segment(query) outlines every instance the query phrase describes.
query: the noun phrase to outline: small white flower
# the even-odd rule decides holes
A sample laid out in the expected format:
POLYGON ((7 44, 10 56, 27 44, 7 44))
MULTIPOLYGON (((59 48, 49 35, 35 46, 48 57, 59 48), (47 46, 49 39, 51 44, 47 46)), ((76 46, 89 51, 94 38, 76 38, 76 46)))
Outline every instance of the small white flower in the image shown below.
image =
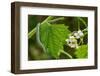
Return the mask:
POLYGON ((74 34, 72 35, 76 36, 74 37, 78 39, 82 37, 83 37, 84 34, 83 33, 80 29, 78 32, 74 32, 74 34))
POLYGON ((73 36, 68 37, 71 39, 75 39, 75 37, 73 36))
POLYGON ((79 31, 75 31, 70 35, 68 39, 64 40, 68 43, 66 44, 72 48, 78 48, 77 39, 78 39, 84 36, 83 32, 80 30, 79 31))
POLYGON ((82 31, 80 30, 79 29, 78 33, 80 36, 81 37, 84 35, 82 31))
POLYGON ((75 38, 79 39, 80 37, 78 33, 74 33, 75 38))
POLYGON ((67 42, 68 46, 70 46, 72 48, 77 48, 78 46, 77 41, 74 36, 70 36, 69 39, 64 40, 67 42))

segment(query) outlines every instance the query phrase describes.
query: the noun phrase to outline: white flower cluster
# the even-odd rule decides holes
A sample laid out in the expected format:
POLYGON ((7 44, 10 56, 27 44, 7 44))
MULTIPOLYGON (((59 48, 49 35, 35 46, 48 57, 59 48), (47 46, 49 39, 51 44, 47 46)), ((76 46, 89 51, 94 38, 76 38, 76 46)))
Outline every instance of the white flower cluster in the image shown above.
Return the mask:
POLYGON ((73 35, 74 35, 76 39, 78 39, 84 36, 83 32, 80 30, 78 32, 74 32, 73 35))
POLYGON ((69 38, 65 40, 67 42, 68 46, 70 46, 72 48, 78 48, 77 39, 78 39, 84 36, 83 32, 80 30, 79 31, 75 32, 77 31, 73 32, 74 33, 70 36, 69 37, 69 38))

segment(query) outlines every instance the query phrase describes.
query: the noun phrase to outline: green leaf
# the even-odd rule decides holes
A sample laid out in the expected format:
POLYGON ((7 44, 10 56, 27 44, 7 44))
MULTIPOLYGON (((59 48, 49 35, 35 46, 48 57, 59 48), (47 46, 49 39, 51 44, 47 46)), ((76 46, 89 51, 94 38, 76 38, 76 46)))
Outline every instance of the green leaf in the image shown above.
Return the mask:
POLYGON ((44 47, 46 52, 52 57, 54 58, 58 58, 61 52, 62 49, 63 51, 63 47, 65 40, 68 36, 70 32, 68 29, 68 27, 67 27, 63 24, 50 24, 46 22, 45 23, 40 25, 40 40, 42 43, 44 47))
POLYGON ((87 58, 88 52, 88 46, 86 45, 82 45, 81 47, 80 45, 78 49, 77 47, 75 54, 77 58, 87 58))

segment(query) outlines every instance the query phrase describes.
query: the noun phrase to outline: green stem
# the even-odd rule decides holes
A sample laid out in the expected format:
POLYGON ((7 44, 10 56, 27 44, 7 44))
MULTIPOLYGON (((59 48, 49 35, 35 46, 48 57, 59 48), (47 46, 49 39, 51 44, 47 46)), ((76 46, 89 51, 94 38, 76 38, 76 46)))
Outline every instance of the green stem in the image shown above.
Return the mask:
POLYGON ((83 38, 81 40, 82 42, 82 46, 83 44, 83 38))
POLYGON ((50 20, 49 23, 53 23, 59 21, 60 20, 64 20, 64 17, 59 17, 61 18, 57 18, 53 20, 50 20))
POLYGON ((82 42, 80 39, 79 46, 82 42))
POLYGON ((78 45, 83 44, 83 38, 81 38, 79 43, 80 44, 78 45))
MULTIPOLYGON (((30 39, 36 32, 36 27, 32 29, 28 34, 28 39, 30 39)), ((42 24, 52 19, 53 17, 54 16, 50 16, 46 18, 41 24, 42 24)))
POLYGON ((84 36, 88 34, 87 32, 83 34, 85 35, 84 36))
POLYGON ((35 33, 36 31, 36 27, 32 29, 33 30, 29 32, 28 35, 28 39, 32 37, 35 33))
POLYGON ((80 30, 80 22, 78 18, 78 30, 80 30))
POLYGON ((87 24, 86 23, 82 18, 78 17, 78 18, 87 28, 87 24))
POLYGON ((87 31, 87 29, 89 28, 86 28, 81 31, 83 32, 87 31))
POLYGON ((72 59, 72 56, 68 53, 62 50, 61 52, 66 55, 71 59, 72 59))
POLYGON ((84 34, 84 36, 88 34, 87 30, 89 29, 87 28, 86 28, 82 30, 82 32, 86 32, 84 34))
POLYGON ((48 21, 54 18, 52 17, 54 16, 50 16, 46 18, 41 24, 43 24, 48 21))
MULTIPOLYGON (((86 28, 81 31, 86 33, 83 34, 85 35, 84 36, 88 33, 86 32, 84 31, 87 31, 87 28, 86 28)), ((82 38, 79 43, 79 46, 82 42, 83 45, 83 38, 82 38)))

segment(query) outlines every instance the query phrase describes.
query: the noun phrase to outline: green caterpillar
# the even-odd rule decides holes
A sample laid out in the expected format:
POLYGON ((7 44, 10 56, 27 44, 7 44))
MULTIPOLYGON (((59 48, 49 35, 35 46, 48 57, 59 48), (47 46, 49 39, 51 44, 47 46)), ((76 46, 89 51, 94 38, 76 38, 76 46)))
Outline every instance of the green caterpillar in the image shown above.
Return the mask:
POLYGON ((40 28, 40 25, 42 24, 38 23, 36 27, 36 37, 37 43, 38 43, 40 47, 42 47, 44 52, 46 52, 46 50, 40 39, 40 30, 39 32, 40 28))

